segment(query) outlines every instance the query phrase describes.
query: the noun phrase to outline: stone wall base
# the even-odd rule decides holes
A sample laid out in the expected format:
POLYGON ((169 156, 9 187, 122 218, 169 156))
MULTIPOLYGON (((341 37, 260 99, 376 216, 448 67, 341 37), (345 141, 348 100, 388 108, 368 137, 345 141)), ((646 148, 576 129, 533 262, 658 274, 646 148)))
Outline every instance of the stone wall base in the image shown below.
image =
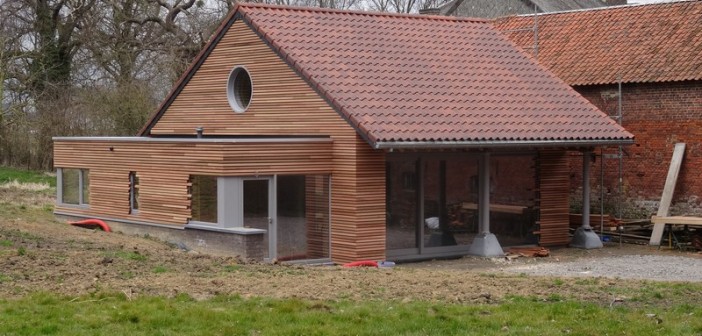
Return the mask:
MULTIPOLYGON (((214 228, 212 230, 197 228, 170 228, 165 226, 136 223, 130 223, 100 218, 111 227, 113 232, 119 232, 130 235, 152 237, 174 245, 182 249, 224 256, 237 256, 244 259, 250 259, 263 262, 264 254, 264 247, 263 233, 243 233, 214 228)), ((57 218, 64 220, 82 220, 86 218, 60 214, 56 214, 57 218)))

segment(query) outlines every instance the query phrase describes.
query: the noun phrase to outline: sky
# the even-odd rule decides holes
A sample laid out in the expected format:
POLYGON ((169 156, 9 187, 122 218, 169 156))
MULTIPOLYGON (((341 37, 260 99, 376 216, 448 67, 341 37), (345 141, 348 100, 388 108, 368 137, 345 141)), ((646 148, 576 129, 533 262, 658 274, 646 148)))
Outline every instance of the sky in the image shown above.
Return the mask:
POLYGON ((627 3, 630 4, 644 4, 655 3, 668 2, 672 2, 676 0, 627 0, 627 3))

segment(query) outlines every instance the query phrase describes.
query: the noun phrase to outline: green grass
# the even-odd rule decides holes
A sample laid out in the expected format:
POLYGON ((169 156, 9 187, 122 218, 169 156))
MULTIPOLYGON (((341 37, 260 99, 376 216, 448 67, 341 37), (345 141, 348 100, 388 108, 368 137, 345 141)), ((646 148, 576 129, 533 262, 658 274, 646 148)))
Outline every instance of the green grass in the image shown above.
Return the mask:
POLYGON ((7 282, 11 280, 11 277, 4 274, 0 273, 0 284, 7 282))
POLYGON ((48 175, 42 172, 22 170, 20 169, 4 167, 0 167, 0 184, 16 180, 23 183, 47 183, 54 188, 56 185, 56 178, 48 175))
POLYGON ((514 297, 500 304, 459 305, 427 302, 402 303, 388 301, 342 302, 310 301, 294 299, 281 300, 257 298, 250 299, 228 296, 223 296, 203 301, 196 301, 184 295, 169 299, 160 297, 138 297, 131 300, 122 294, 100 294, 75 298, 60 297, 50 294, 39 293, 17 300, 0 300, 0 335, 85 335, 108 334, 151 335, 414 335, 606 335, 697 335, 702 333, 702 308, 695 305, 682 305, 668 309, 652 308, 644 310, 619 307, 613 309, 592 304, 569 301, 541 302, 526 298, 514 297))

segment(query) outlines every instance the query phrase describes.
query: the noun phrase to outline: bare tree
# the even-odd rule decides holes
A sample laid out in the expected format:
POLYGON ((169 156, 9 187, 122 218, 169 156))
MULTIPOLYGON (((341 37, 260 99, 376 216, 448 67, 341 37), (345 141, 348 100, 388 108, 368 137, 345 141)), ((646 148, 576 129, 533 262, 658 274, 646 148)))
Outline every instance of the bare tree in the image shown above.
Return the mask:
POLYGON ((416 13, 421 10, 440 7, 451 0, 365 0, 365 2, 360 5, 363 9, 367 9, 375 11, 385 12, 406 13, 416 13))
MULTIPOLYGON (((88 135, 92 134, 131 135, 141 126, 150 112, 203 47, 220 21, 237 3, 233 0, 0 0, 0 163, 45 168, 51 167, 51 137, 57 135, 88 135)), ((405 13, 416 12, 421 8, 436 7, 449 0, 253 0, 257 2, 282 5, 383 11, 405 13)))
POLYGON ((76 32, 82 27, 84 18, 89 14, 96 0, 6 0, 0 4, 0 17, 4 22, 4 32, 15 38, 17 43, 11 43, 8 52, 12 61, 4 60, 6 89, 14 84, 13 93, 26 96, 31 105, 25 106, 23 111, 29 119, 40 120, 29 133, 36 137, 37 146, 32 153, 32 165, 38 167, 49 167, 51 163, 51 138, 64 120, 60 118, 61 110, 66 108, 70 95, 72 62, 76 52, 80 47, 80 42, 75 37, 76 32))
POLYGON ((159 39, 152 41, 155 48, 164 55, 170 55, 170 62, 169 66, 172 71, 172 79, 177 78, 200 51, 217 25, 224 15, 221 9, 215 6, 205 6, 203 1, 193 0, 140 0, 146 5, 144 9, 139 11, 127 19, 127 23, 136 24, 144 28, 156 28, 159 39))

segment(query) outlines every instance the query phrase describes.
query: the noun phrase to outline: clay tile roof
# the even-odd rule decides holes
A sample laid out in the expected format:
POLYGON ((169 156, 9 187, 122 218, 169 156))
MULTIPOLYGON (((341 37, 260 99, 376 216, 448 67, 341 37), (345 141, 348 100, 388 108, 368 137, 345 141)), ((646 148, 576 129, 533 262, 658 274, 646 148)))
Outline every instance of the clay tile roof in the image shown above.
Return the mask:
MULTIPOLYGON (((538 60, 571 86, 617 83, 620 73, 624 82, 652 82, 697 80, 702 79, 702 1, 686 1, 680 2, 644 5, 613 7, 591 10, 538 15, 538 60)), ((494 21, 496 27, 502 31, 519 46, 530 47, 534 45, 533 31, 516 31, 516 29, 533 27, 533 16, 518 16, 498 19, 494 21)))
POLYGON ((241 18, 314 88, 375 148, 387 148, 405 146, 490 146, 527 144, 552 145, 632 142, 633 136, 548 71, 538 65, 485 20, 429 16, 405 15, 288 7, 254 4, 240 4, 233 19, 241 18))

